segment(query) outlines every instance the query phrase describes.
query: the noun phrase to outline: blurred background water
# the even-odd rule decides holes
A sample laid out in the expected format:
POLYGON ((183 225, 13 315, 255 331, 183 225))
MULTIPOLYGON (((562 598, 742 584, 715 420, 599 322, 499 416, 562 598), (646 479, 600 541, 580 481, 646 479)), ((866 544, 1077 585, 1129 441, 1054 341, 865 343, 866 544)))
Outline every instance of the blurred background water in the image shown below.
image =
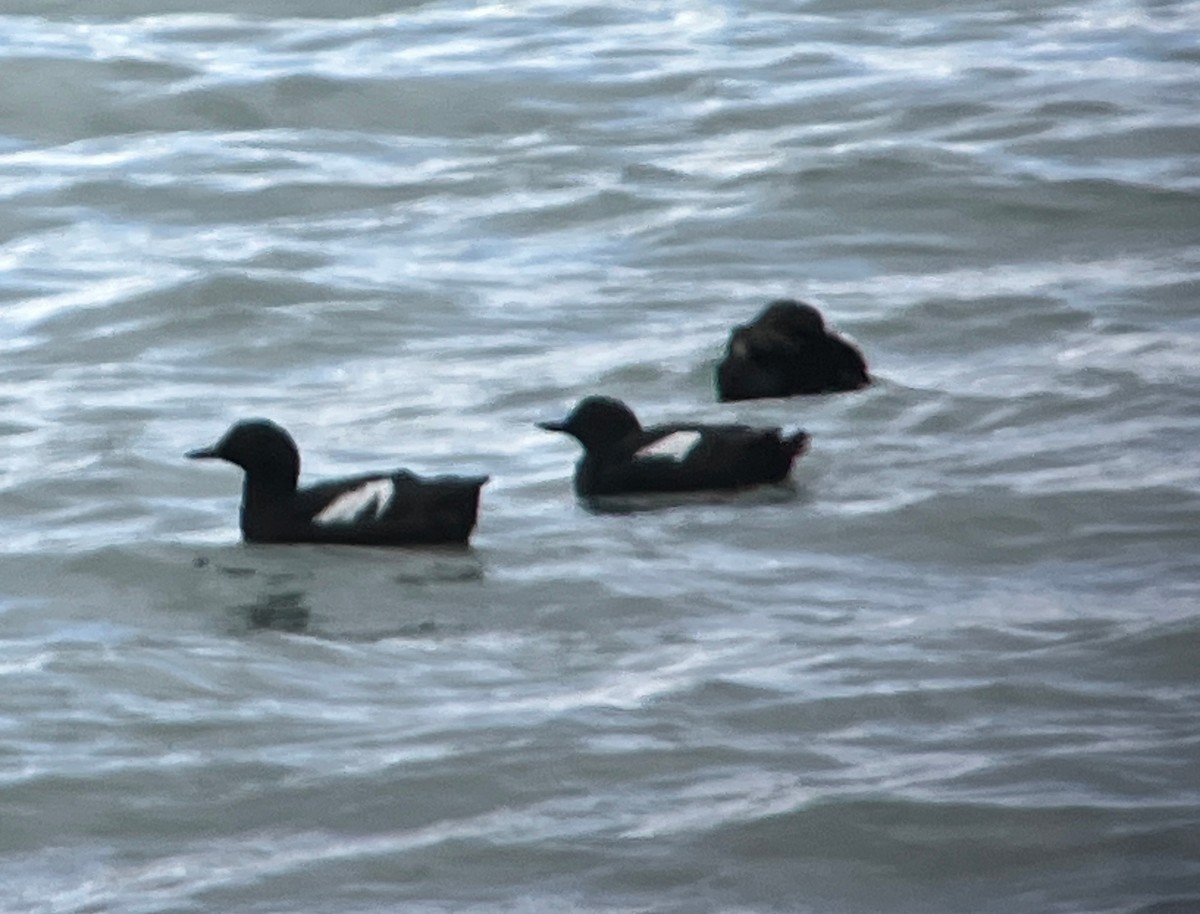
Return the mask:
POLYGON ((1200 480, 1196 457, 1200 411, 1200 106, 1200 2, 1113 0, 1072 3, 670 0, 609 4, 221 0, 5 0, 0 10, 0 908, 7 912, 1101 912, 1181 914, 1200 910, 1200 480), (404 466, 423 472, 490 472, 472 551, 246 547, 237 538, 238 473, 181 459, 241 417, 271 416, 299 439, 308 476, 404 466), (624 397, 647 422, 683 418, 806 427, 815 438, 791 491, 620 516, 587 513, 569 491, 575 445, 533 427, 593 391, 624 397), (729 329, 781 294, 813 301, 866 351, 879 382, 861 394, 717 405, 711 375, 729 329))

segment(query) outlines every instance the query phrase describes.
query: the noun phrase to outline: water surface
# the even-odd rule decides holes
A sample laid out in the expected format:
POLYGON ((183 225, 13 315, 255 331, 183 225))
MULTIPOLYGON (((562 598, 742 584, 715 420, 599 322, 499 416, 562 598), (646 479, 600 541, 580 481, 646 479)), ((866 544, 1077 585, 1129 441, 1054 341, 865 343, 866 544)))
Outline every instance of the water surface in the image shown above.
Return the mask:
POLYGON ((643 4, 293 3, 177 3, 170 0, 10 3, 0 15, 0 876, 11 912, 915 912, 1182 914, 1200 909, 1200 689, 1198 420, 1200 416, 1200 123, 1195 107, 1200 3, 1122 1, 1043 5, 669 0, 643 4), (237 538, 238 474, 181 458, 252 414, 273 417, 300 441, 306 478, 387 468, 492 474, 470 552, 243 546, 237 538), (597 391, 625 398, 647 422, 681 418, 806 427, 815 441, 790 490, 626 514, 589 513, 570 494, 575 445, 533 426, 597 391), (866 351, 879 382, 860 394, 717 405, 711 375, 729 329, 781 294, 813 301, 866 351))

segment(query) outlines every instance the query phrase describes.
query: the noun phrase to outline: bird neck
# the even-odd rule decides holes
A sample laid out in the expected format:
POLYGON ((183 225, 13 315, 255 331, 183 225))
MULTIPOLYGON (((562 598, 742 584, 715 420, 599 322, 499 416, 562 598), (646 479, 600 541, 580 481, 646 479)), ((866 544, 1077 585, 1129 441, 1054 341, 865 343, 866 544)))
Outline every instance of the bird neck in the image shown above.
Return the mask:
POLYGON ((248 504, 254 502, 272 501, 293 495, 297 489, 298 475, 255 472, 247 471, 244 476, 243 495, 243 503, 248 504))

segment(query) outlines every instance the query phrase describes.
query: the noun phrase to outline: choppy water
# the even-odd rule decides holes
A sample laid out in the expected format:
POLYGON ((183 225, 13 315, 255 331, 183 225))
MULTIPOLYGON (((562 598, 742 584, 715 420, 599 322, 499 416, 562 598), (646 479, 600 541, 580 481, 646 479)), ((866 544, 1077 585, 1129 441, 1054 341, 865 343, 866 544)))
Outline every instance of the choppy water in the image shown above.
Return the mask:
POLYGON ((317 3, 4 2, 0 22, 0 903, 5 912, 1083 912, 1178 914, 1200 910, 1200 434, 1200 208, 1200 3, 649 2, 634 4, 317 3), (296 434, 309 476, 385 468, 492 473, 473 552, 244 547, 236 538, 237 472, 181 459, 245 415, 270 415, 296 434), (805 426, 815 438, 791 493, 621 516, 588 514, 569 493, 575 446, 532 427, 592 391, 625 397, 648 422, 682 417, 805 426), (718 406, 710 377, 727 331, 777 294, 813 299, 867 351, 880 382, 863 394, 718 406))

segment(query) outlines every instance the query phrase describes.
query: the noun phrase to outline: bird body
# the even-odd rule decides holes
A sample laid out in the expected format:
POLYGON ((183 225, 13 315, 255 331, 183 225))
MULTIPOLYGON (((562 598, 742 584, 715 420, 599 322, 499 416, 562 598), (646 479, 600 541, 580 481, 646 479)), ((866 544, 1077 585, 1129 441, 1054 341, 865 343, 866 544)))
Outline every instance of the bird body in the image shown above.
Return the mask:
POLYGON ((811 305, 791 300, 778 300, 769 304, 752 322, 734 328, 716 374, 718 399, 727 401, 858 390, 871 383, 865 359, 856 347, 827 329, 819 311, 811 305))
POLYGON ((477 522, 480 488, 488 481, 486 476, 421 477, 406 470, 346 477, 299 488, 299 453, 290 435, 274 422, 258 419, 238 422, 214 446, 188 453, 191 459, 222 459, 241 467, 245 472, 239 525, 246 541, 268 543, 330 543, 383 546, 427 544, 466 544, 477 522))
POLYGON ((587 497, 640 493, 661 493, 737 489, 785 481, 796 458, 807 450, 809 437, 803 430, 784 437, 779 429, 732 424, 663 424, 643 428, 631 410, 622 401, 593 395, 582 400, 565 420, 539 423, 543 429, 570 434, 582 443, 584 452, 575 469, 574 486, 578 496, 587 497))

